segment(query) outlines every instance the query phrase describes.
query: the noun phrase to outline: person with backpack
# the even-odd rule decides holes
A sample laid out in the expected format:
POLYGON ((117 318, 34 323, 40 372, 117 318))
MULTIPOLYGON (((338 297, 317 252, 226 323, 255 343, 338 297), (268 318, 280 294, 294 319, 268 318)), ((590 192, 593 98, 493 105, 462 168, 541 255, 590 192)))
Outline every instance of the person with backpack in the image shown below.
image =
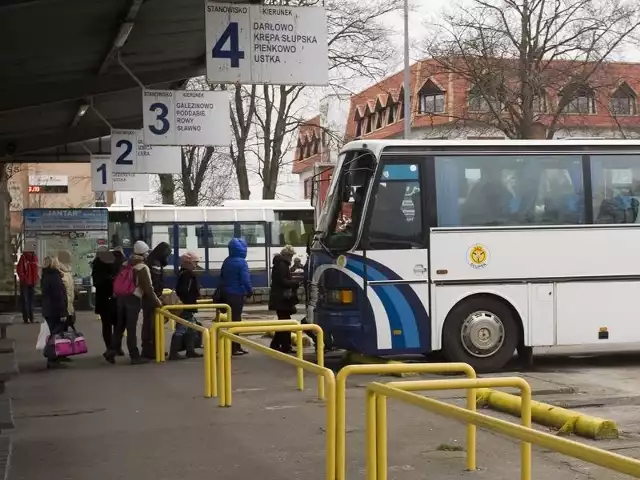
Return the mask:
POLYGON ((117 308, 117 326, 113 338, 111 347, 104 355, 105 360, 114 365, 125 329, 127 333, 127 346, 132 365, 148 363, 149 359, 140 355, 137 344, 137 325, 143 299, 147 299, 157 307, 163 305, 153 290, 150 272, 145 260, 149 252, 149 246, 141 240, 134 243, 133 253, 130 259, 121 269, 115 278, 113 284, 113 291, 116 298, 117 308))
MULTIPOLYGON (((200 296, 200 288, 198 279, 194 272, 199 261, 198 255, 192 252, 187 252, 180 257, 181 267, 177 279, 175 291, 182 303, 186 305, 191 305, 196 304, 200 296)), ((203 356, 196 352, 198 332, 183 325, 178 323, 171 339, 169 356, 169 360, 179 360, 187 358, 200 358, 203 356), (186 357, 181 356, 179 353, 182 349, 186 350, 186 357)), ((195 316, 196 310, 182 310, 180 317, 191 323, 197 323, 195 316)))
POLYGON ((16 272, 19 278, 20 295, 22 315, 24 324, 34 323, 34 315, 33 311, 35 292, 35 286, 38 282, 39 278, 39 274, 38 259, 34 251, 26 251, 21 256, 16 268, 16 272))
MULTIPOLYGON (((156 297, 162 298, 164 287, 164 273, 163 268, 168 265, 169 256, 171 255, 171 246, 166 242, 160 242, 148 256, 145 262, 149 269, 151 276, 152 284, 156 297)), ((151 298, 144 298, 142 307, 143 313, 143 319, 141 335, 142 345, 142 356, 151 360, 155 359, 155 312, 156 306, 154 302, 151 298)))

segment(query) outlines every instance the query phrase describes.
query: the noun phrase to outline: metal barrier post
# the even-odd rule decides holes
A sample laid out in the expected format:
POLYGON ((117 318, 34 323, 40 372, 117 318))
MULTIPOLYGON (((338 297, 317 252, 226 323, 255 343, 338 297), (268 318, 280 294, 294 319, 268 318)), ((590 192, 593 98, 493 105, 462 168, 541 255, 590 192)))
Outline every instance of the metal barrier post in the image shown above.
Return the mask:
POLYGON ((160 363, 164 361, 164 342, 161 334, 161 330, 163 330, 162 318, 157 309, 156 309, 154 313, 155 331, 154 330, 155 346, 155 350, 156 362, 160 363))
MULTIPOLYGON (((317 365, 324 368, 324 335, 322 330, 317 324, 296 324, 294 325, 280 325, 252 326, 229 326, 224 330, 218 331, 218 348, 219 356, 218 360, 219 366, 218 378, 219 382, 218 388, 221 406, 230 406, 232 402, 231 381, 231 342, 229 335, 230 334, 236 337, 235 333, 262 333, 266 331, 281 332, 315 331, 317 338, 317 365)), ((322 377, 318 376, 318 397, 321 401, 325 399, 325 387, 322 377)), ((305 361, 295 357, 297 362, 303 362, 305 361)), ((294 366, 301 367, 301 364, 294 364, 294 366)), ((297 388, 301 389, 301 385, 299 383, 297 388)), ((268 348, 261 345, 264 349, 268 348)), ((287 354, 287 358, 291 358, 287 354)))
POLYGON ((387 480, 388 467, 387 469, 388 459, 387 457, 388 453, 388 430, 386 397, 377 394, 376 399, 376 425, 377 431, 375 436, 376 438, 376 462, 377 480, 387 480))
MULTIPOLYGON (((204 381, 205 397, 209 399, 212 395, 211 366, 211 342, 209 330, 206 328, 186 320, 173 314, 168 311, 161 308, 156 310, 156 315, 159 316, 165 317, 183 325, 191 329, 201 332, 203 337, 203 341, 204 353, 203 357, 204 363, 204 381)), ((157 342, 156 351, 156 361, 160 352, 164 350, 164 343, 157 342)), ((158 330, 164 332, 164 327, 158 330)), ((155 339, 159 339, 157 335, 155 339)))
MULTIPOLYGON (((368 432, 365 436, 366 442, 366 448, 365 452, 366 456, 366 480, 376 480, 377 473, 376 466, 377 451, 376 436, 368 432)), ((376 422, 377 409, 376 408, 376 400, 377 396, 374 392, 367 389, 366 394, 365 425, 376 433, 379 430, 376 422)))
MULTIPOLYGON (((389 364, 367 365, 349 365, 342 368, 338 373, 336 379, 336 449, 336 480, 345 480, 346 474, 346 386, 347 378, 351 375, 364 375, 394 373, 432 373, 436 374, 447 373, 464 373, 467 377, 472 379, 476 378, 476 371, 467 363, 435 363, 431 364, 421 363, 415 364, 389 364)), ((467 470, 476 470, 476 425, 467 424, 467 470)), ((471 389, 467 391, 467 408, 472 411, 476 410, 475 390, 471 389)))
POLYGON ((222 367, 223 363, 219 360, 218 347, 218 333, 221 328, 231 328, 241 326, 267 326, 290 325, 297 325, 300 323, 295 320, 263 320, 259 321, 244 321, 231 323, 231 321, 214 322, 209 330, 212 344, 212 376, 213 388, 212 393, 213 397, 218 397, 218 364, 222 367))
MULTIPOLYGON (((261 352, 266 355, 297 367, 301 367, 321 377, 319 384, 326 388, 327 394, 325 412, 325 446, 326 450, 325 473, 325 480, 335 480, 336 427, 335 423, 336 417, 336 392, 335 375, 332 371, 322 366, 276 351, 257 342, 239 336, 232 333, 235 329, 245 331, 252 327, 235 327, 228 330, 220 330, 219 335, 219 341, 223 342, 224 346, 218 345, 218 352, 225 354, 224 367, 219 370, 226 370, 226 385, 219 388, 221 404, 224 396, 229 395, 226 399, 229 403, 225 406, 231 406, 231 355, 230 346, 232 341, 261 352)), ((283 329, 291 326, 269 327, 269 331, 286 331, 283 329)), ((318 348, 324 347, 323 337, 318 336, 318 348)), ((302 327, 317 326, 318 325, 297 325, 302 330, 316 330, 302 327)))
MULTIPOLYGON (((459 389, 467 389, 468 392, 477 388, 511 387, 518 388, 521 393, 521 422, 523 426, 531 428, 531 409, 532 395, 530 385, 523 379, 519 377, 501 377, 497 378, 465 379, 429 380, 407 381, 390 382, 386 385, 406 391, 425 391, 459 389)), ((527 442, 521 442, 521 450, 522 480, 531 480, 531 444, 527 442)), ((475 435, 473 439, 475 448, 475 435)), ((467 450, 471 448, 468 443, 467 450)))
MULTIPOLYGON (((380 383, 372 382, 367 387, 368 391, 404 402, 430 412, 465 423, 472 423, 476 425, 518 440, 534 444, 577 459, 637 478, 640 478, 640 460, 624 456, 537 430, 519 425, 497 418, 475 412, 431 398, 426 397, 392 387, 380 383)), ((369 425, 368 430, 375 426, 369 425)))

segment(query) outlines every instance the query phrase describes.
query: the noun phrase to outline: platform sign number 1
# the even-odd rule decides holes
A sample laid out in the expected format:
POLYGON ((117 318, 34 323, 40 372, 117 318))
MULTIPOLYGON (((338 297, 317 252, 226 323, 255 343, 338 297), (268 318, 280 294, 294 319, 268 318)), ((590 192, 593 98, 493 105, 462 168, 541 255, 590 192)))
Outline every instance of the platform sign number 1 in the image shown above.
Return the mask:
POLYGON ((112 166, 111 157, 108 155, 91 155, 91 168, 92 174, 91 176, 92 190, 98 192, 103 192, 113 190, 112 175, 111 164, 112 166))
POLYGON ((212 58, 216 59, 229 59, 231 68, 240 68, 240 60, 245 58, 245 52, 240 49, 239 32, 239 26, 237 22, 230 22, 213 47, 212 52, 212 58))

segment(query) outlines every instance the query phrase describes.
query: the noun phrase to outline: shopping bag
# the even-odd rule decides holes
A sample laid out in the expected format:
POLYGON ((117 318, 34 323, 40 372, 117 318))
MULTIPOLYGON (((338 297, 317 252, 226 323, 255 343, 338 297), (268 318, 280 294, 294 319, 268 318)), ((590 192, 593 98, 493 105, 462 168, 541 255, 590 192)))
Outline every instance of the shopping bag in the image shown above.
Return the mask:
POLYGON ((50 335, 50 331, 46 321, 41 323, 40 329, 37 340, 36 346, 36 350, 40 351, 44 351, 48 339, 50 335))

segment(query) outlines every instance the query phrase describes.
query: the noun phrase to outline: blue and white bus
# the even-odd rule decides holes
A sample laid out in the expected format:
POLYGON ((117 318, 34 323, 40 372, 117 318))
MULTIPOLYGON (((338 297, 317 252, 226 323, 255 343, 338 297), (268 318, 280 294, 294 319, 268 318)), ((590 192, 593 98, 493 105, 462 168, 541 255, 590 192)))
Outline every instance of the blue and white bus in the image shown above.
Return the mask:
POLYGON ((135 240, 142 239, 152 248, 160 242, 168 242, 172 248, 170 264, 165 270, 168 287, 173 288, 180 255, 188 250, 198 253, 201 259, 199 272, 202 286, 207 289, 215 288, 221 266, 228 253, 227 244, 232 237, 244 238, 249 246, 247 258, 254 287, 268 287, 271 261, 284 245, 290 244, 295 247, 301 258, 306 259, 306 248, 314 227, 314 210, 310 203, 272 200, 246 201, 227 201, 222 207, 178 207, 170 205, 150 205, 134 208, 133 213, 130 206, 116 205, 109 207, 109 242, 112 247, 121 245, 129 255, 135 240))
POLYGON ((336 347, 371 355, 422 354, 441 350, 450 361, 468 362, 480 371, 501 369, 516 351, 530 358, 532 347, 545 347, 640 342, 637 302, 640 292, 640 217, 640 141, 439 141, 368 140, 351 142, 342 150, 319 221, 311 252, 313 320, 331 334, 336 347))

